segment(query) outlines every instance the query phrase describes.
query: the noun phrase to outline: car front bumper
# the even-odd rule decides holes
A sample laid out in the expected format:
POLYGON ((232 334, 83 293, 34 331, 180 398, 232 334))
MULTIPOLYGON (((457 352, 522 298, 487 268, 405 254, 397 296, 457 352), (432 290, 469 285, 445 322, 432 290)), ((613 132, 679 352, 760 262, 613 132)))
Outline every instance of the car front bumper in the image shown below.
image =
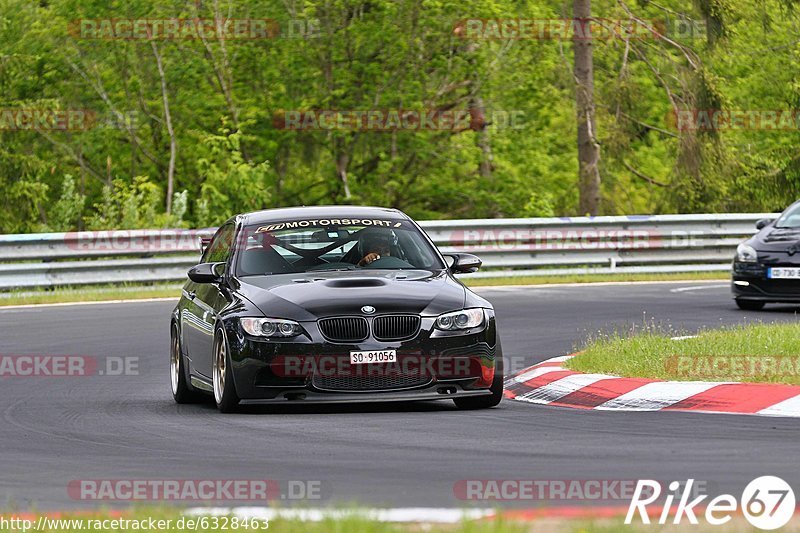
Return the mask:
POLYGON ((240 402, 244 405, 287 404, 346 403, 427 401, 480 396, 486 396, 491 394, 490 389, 465 389, 459 384, 435 383, 429 386, 422 388, 399 391, 367 392, 322 392, 309 389, 299 389, 295 388, 275 391, 278 393, 273 397, 244 399, 240 402))
POLYGON ((744 263, 734 262, 732 280, 732 291, 734 299, 772 303, 800 303, 800 280, 788 279, 767 279, 767 270, 770 266, 793 267, 800 267, 800 263, 796 264, 766 265, 759 263, 744 263))
POLYGON ((237 393, 244 403, 283 403, 291 401, 306 403, 325 402, 346 403, 368 401, 397 401, 432 400, 489 394, 495 372, 499 368, 502 355, 497 348, 494 315, 489 311, 486 326, 483 330, 465 335, 445 336, 432 336, 432 320, 423 319, 421 328, 414 338, 394 342, 378 341, 371 337, 362 342, 350 344, 328 342, 314 323, 303 323, 306 334, 293 339, 268 339, 252 337, 244 333, 236 320, 225 323, 233 376, 237 393), (397 362, 350 365, 350 351, 396 350, 397 362))

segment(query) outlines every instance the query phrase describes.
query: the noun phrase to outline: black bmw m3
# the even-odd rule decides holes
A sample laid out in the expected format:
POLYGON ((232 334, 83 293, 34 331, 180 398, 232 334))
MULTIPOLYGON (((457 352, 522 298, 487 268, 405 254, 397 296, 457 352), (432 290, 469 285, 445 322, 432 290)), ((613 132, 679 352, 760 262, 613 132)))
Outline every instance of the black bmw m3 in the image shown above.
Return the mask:
POLYGON ((756 226, 759 231, 755 236, 739 245, 733 262, 732 289, 735 300, 739 308, 747 310, 758 310, 763 308, 766 303, 800 303, 800 202, 796 202, 783 212, 777 220, 761 219, 756 226))
POLYGON ((275 209, 235 216, 221 226, 206 247, 199 264, 190 269, 181 298, 172 315, 170 371, 172 393, 177 403, 189 403, 211 394, 221 412, 233 412, 242 403, 287 403, 431 400, 451 399, 464 410, 497 406, 503 395, 502 353, 492 306, 459 282, 453 274, 475 272, 482 262, 471 254, 442 254, 414 221, 396 209, 338 206, 275 209))

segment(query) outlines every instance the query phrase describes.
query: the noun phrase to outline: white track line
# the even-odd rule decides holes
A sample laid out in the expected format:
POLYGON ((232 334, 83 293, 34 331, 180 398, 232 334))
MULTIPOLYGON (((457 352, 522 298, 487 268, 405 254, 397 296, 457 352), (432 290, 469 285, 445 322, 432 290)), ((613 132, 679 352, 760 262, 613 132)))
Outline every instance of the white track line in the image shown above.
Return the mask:
POLYGON ((683 285, 695 283, 703 283, 714 282, 723 283, 729 281, 724 279, 717 280, 673 280, 651 281, 630 281, 626 282, 620 281, 577 283, 558 283, 542 284, 520 285, 498 285, 494 286, 488 285, 472 286, 468 286, 472 291, 479 292, 500 289, 534 289, 549 288, 553 289, 562 288, 573 288, 599 286, 599 287, 608 286, 646 285, 667 284, 679 284, 683 285))
POLYGON ((713 285, 705 285, 699 286, 683 287, 669 290, 674 293, 679 293, 693 291, 709 289, 726 288, 730 285, 726 284, 715 284, 713 285))

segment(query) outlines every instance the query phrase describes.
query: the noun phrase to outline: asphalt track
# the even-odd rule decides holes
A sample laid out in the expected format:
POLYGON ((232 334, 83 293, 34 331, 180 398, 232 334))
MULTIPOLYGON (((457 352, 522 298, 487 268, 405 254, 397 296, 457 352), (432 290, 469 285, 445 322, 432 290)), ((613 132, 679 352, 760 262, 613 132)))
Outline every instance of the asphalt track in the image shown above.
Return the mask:
MULTIPOLYGON (((344 502, 393 506, 460 507, 469 504, 454 497, 453 484, 464 479, 610 480, 694 478, 705 482, 711 492, 739 494, 748 481, 762 475, 779 475, 796 488, 800 487, 800 424, 797 419, 667 412, 637 413, 568 410, 506 401, 493 411, 458 412, 449 401, 426 404, 325 407, 287 407, 276 411, 254 408, 238 415, 219 415, 212 405, 178 406, 171 401, 168 380, 168 318, 174 302, 151 302, 0 310, 0 354, 75 354, 108 357, 140 357, 138 376, 0 378, 0 492, 5 508, 49 510, 101 505, 72 499, 66 491, 69 481, 83 479, 232 479, 321 480, 325 501, 300 502, 306 506, 344 502)), ((652 322, 690 332, 702 327, 751 321, 795 321, 798 308, 771 306, 759 313, 736 310, 725 284, 705 282, 694 284, 668 284, 486 289, 479 291, 496 306, 506 356, 517 367, 569 352, 592 332, 652 322)), ((532 507, 537 503, 518 501, 498 505, 532 507)), ((473 505, 494 506, 498 503, 480 502, 473 505)))

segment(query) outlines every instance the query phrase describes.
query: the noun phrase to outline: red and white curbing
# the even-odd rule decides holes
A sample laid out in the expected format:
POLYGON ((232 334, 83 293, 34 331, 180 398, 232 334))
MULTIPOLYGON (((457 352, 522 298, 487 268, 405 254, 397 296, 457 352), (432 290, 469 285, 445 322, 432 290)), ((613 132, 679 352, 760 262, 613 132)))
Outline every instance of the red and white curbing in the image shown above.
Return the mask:
POLYGON ((576 355, 568 355, 547 360, 522 371, 506 380, 505 398, 532 403, 582 409, 636 411, 686 411, 712 413, 747 414, 788 417, 800 417, 800 386, 762 383, 669 381, 640 378, 623 378, 609 375, 581 373, 564 368, 563 363, 576 355))

